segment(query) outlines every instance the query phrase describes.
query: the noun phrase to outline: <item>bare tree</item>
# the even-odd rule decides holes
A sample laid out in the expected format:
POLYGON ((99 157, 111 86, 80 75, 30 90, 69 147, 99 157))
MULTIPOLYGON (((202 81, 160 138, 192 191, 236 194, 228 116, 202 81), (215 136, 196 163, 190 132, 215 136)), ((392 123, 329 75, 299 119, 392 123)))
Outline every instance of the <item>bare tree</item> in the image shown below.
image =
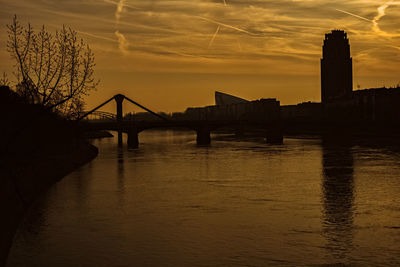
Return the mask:
POLYGON ((16 61, 17 92, 25 97, 32 103, 38 103, 50 109, 55 110, 67 117, 71 118, 75 117, 77 112, 83 107, 83 102, 82 97, 86 95, 98 85, 98 81, 94 80, 94 55, 89 46, 85 44, 83 40, 77 38, 77 32, 64 26, 53 35, 42 26, 41 31, 35 32, 29 23, 25 26, 21 25, 15 15, 11 24, 7 25, 8 31, 8 35, 7 50, 16 61))
POLYGON ((11 83, 8 78, 6 73, 4 71, 2 77, 0 77, 0 86, 6 86, 8 87, 12 84, 11 83))

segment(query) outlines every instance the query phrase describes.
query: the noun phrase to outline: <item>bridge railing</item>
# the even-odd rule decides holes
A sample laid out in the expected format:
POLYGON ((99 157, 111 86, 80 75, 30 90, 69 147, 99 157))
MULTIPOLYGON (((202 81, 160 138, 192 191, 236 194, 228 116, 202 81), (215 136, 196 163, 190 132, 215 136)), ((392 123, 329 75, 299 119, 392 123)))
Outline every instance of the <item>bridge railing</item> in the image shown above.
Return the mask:
POLYGON ((115 121, 117 118, 116 114, 115 114, 108 112, 99 111, 95 111, 85 117, 83 120, 88 121, 115 121))

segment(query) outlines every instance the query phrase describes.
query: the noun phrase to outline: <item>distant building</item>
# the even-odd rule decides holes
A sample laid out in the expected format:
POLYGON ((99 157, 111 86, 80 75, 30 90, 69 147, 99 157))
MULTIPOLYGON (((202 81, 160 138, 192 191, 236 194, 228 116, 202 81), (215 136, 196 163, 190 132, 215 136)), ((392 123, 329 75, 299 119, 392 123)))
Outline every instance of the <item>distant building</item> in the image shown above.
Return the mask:
POLYGON ((281 110, 280 109, 281 115, 281 119, 288 122, 294 122, 292 121, 303 122, 317 122, 321 120, 322 118, 322 110, 321 103, 311 102, 304 102, 294 105, 284 105, 280 106, 281 110))
POLYGON ((331 33, 325 34, 325 38, 323 46, 323 56, 321 60, 321 102, 323 103, 340 98, 351 96, 353 88, 352 69, 352 59, 350 56, 350 48, 349 41, 345 32, 341 30, 333 30, 331 33))
POLYGON ((273 98, 269 98, 267 99, 263 99, 251 101, 239 102, 230 104, 201 107, 191 107, 186 109, 181 119, 193 120, 226 121, 238 121, 255 122, 276 121, 280 119, 280 102, 273 98))
POLYGON ((324 115, 326 120, 343 122, 348 121, 361 123, 370 122, 381 122, 387 125, 398 125, 400 120, 399 121, 400 105, 398 104, 400 101, 400 87, 395 87, 389 88, 384 87, 380 88, 375 88, 353 91, 352 96, 338 100, 329 102, 324 104, 324 115))
MULTIPOLYGON (((350 47, 346 32, 339 30, 334 30, 330 33, 326 34, 323 47, 323 57, 321 60, 321 101, 322 99, 324 117, 326 121, 361 123, 370 122, 381 122, 389 125, 393 125, 399 122, 398 114, 400 113, 400 87, 386 88, 375 88, 353 91, 352 72, 352 59, 350 56, 350 47)), ((288 117, 292 118, 300 116, 305 106, 298 106, 284 109, 283 117, 288 117)))
POLYGON ((250 101, 238 97, 227 94, 221 92, 215 91, 215 105, 219 106, 222 105, 227 105, 241 103, 246 103, 250 101))

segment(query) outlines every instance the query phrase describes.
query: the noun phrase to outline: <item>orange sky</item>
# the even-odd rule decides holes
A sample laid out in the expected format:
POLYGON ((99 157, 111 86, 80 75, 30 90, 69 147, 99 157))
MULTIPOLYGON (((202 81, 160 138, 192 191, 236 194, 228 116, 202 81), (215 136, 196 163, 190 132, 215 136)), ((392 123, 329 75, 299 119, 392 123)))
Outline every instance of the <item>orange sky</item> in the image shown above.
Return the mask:
MULTIPOLYGON (((233 94, 250 100, 262 98, 275 97, 283 104, 292 104, 304 101, 320 101, 320 78, 319 74, 321 51, 324 34, 335 28, 348 32, 353 60, 354 88, 358 85, 363 88, 397 85, 400 81, 400 2, 392 1, 347 0, 329 1, 303 0, 146 0, 28 0, 0 0, 0 60, 0 72, 6 71, 12 77, 12 62, 5 49, 6 35, 6 24, 10 23, 13 15, 17 14, 22 23, 30 22, 37 30, 43 23, 51 31, 58 29, 64 24, 78 31, 80 36, 90 45, 96 56, 96 75, 101 81, 98 90, 86 99, 88 109, 117 93, 122 93, 156 111, 182 111, 189 106, 201 106, 214 104, 214 90, 233 94)), ((134 110, 128 104, 125 111, 134 110)), ((106 111, 112 110, 114 106, 109 106, 106 111)))

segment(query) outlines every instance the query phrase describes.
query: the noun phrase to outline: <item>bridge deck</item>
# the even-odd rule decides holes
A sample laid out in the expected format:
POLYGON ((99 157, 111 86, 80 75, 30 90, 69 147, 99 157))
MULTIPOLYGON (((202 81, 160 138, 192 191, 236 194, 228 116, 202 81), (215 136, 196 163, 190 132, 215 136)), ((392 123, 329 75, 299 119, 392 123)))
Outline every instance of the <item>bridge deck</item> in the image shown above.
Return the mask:
POLYGON ((206 128, 210 130, 214 130, 218 128, 227 127, 232 127, 232 128, 245 126, 266 129, 277 126, 277 122, 260 122, 238 121, 214 121, 212 120, 208 121, 204 120, 196 121, 177 120, 175 121, 108 121, 82 121, 78 124, 85 130, 110 130, 121 131, 126 132, 133 128, 140 132, 147 129, 158 128, 186 128, 195 130, 199 130, 201 128, 206 128))

